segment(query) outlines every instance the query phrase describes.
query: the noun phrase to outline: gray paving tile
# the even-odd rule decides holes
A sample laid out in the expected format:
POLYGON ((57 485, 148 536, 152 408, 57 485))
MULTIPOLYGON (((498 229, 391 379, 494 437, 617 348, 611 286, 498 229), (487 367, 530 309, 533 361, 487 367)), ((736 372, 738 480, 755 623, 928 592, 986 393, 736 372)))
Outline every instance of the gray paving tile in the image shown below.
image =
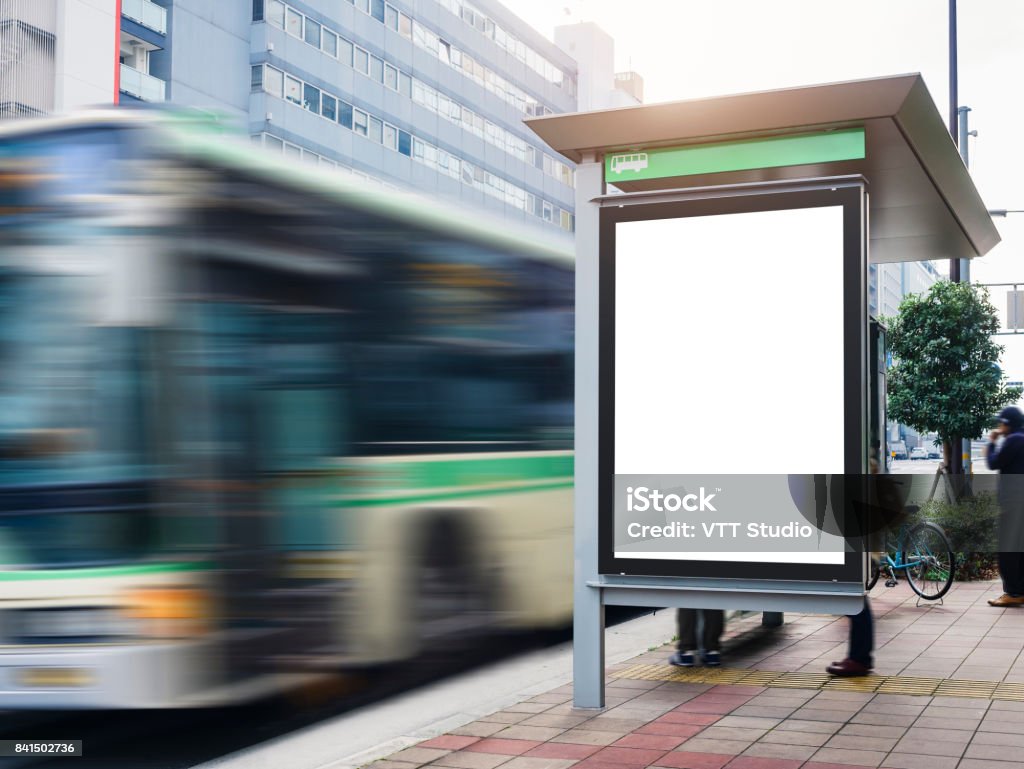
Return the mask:
MULTIPOLYGON (((975 734, 971 744, 978 745, 993 745, 1004 746, 1012 748, 1024 748, 1024 722, 1018 724, 1019 728, 1017 733, 998 732, 979 732, 975 734)), ((1015 750, 1005 751, 1009 756, 1016 758, 1020 756, 1020 751, 1015 750)))
POLYGON ((900 738, 896 737, 870 737, 858 735, 848 735, 838 734, 830 739, 824 746, 828 748, 839 748, 856 750, 889 751, 893 749, 900 738))
POLYGON ((888 755, 881 765, 885 769, 956 769, 959 757, 930 756, 913 753, 899 753, 893 752, 888 755))
POLYGON ((821 747, 832 738, 830 734, 826 734, 807 732, 773 730, 760 739, 759 743, 767 743, 821 747))
POLYGON ((821 748, 811 757, 811 761, 826 763, 848 764, 860 766, 878 767, 887 755, 882 751, 870 751, 835 748, 821 748))
POLYGON ((748 748, 742 755, 748 756, 806 761, 817 751, 818 746, 806 746, 795 744, 778 744, 762 742, 758 742, 748 748))
POLYGON ((802 732, 826 734, 830 735, 836 732, 842 727, 841 723, 834 722, 814 721, 798 719, 788 719, 780 723, 773 731, 785 731, 789 730, 802 732))
POLYGON ((502 739, 512 739, 531 740, 541 742, 545 742, 567 730, 563 728, 538 726, 528 726, 520 724, 510 726, 496 733, 494 737, 502 739))

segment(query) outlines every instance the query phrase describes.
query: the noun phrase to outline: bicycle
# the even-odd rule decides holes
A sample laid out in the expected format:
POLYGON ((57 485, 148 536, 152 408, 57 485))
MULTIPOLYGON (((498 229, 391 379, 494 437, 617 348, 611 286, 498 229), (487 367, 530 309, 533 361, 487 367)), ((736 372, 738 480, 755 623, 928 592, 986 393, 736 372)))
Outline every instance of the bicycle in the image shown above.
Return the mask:
MULTIPOLYGON (((931 522, 921 522, 911 526, 901 524, 895 543, 891 543, 891 533, 886 532, 886 551, 883 556, 885 566, 890 574, 885 587, 894 587, 897 583, 897 570, 903 570, 911 587, 920 598, 927 600, 938 600, 948 592, 953 582, 956 563, 955 556, 947 536, 940 526, 931 522), (891 554, 890 544, 895 544, 895 559, 891 554)), ((882 564, 872 558, 870 574, 866 582, 866 588, 869 592, 878 581, 882 564)))

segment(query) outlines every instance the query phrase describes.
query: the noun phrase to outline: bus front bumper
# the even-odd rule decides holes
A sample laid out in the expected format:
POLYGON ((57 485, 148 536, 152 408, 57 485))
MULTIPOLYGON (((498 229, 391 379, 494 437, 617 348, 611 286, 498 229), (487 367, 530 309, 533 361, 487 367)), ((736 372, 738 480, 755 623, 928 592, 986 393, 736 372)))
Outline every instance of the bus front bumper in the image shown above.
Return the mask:
POLYGON ((0 647, 0 709, 44 709, 49 710, 82 709, 162 708, 186 706, 200 692, 209 687, 217 668, 213 645, 204 641, 184 641, 80 646, 71 645, 36 647, 28 646, 0 647))

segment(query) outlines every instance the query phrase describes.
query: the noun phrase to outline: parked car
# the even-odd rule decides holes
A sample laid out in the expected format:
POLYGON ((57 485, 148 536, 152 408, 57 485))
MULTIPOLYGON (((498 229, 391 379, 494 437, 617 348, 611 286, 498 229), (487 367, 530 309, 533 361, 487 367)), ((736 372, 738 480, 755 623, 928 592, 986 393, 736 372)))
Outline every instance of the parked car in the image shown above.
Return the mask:
POLYGON ((926 450, 922 447, 916 447, 911 450, 910 455, 910 460, 916 460, 920 459, 923 460, 928 458, 928 454, 926 450))
POLYGON ((897 460, 904 460, 908 459, 908 453, 905 444, 901 441, 897 442, 893 442, 890 446, 890 449, 893 454, 893 458, 897 460))
POLYGON ((942 457, 940 447, 932 445, 934 446, 929 447, 927 451, 927 459, 941 459, 942 457))

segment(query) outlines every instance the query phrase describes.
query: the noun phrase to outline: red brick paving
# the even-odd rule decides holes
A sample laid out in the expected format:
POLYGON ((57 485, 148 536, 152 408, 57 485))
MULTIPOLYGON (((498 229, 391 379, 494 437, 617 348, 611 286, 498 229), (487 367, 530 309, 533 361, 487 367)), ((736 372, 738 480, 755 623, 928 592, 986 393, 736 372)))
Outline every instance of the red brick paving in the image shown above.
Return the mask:
POLYGON ((637 732, 627 735, 613 743, 612 747, 625 747, 649 749, 659 749, 663 751, 671 750, 677 747, 685 741, 686 736, 641 733, 637 732))
POLYGON ((436 748, 452 750, 460 750, 480 740, 478 737, 445 734, 418 744, 416 747, 427 748, 436 748))
POLYGON ((589 757, 602 748, 598 745, 589 745, 570 743, 560 743, 548 742, 540 745, 523 754, 526 757, 533 757, 577 760, 589 757))
POLYGON ((480 752, 514 756, 518 756, 540 745, 540 741, 498 738, 484 738, 463 749, 472 752, 480 752))
POLYGON ((720 720, 721 716, 716 714, 693 713, 681 712, 677 708, 656 719, 662 722, 683 723, 704 726, 710 725, 720 720))

